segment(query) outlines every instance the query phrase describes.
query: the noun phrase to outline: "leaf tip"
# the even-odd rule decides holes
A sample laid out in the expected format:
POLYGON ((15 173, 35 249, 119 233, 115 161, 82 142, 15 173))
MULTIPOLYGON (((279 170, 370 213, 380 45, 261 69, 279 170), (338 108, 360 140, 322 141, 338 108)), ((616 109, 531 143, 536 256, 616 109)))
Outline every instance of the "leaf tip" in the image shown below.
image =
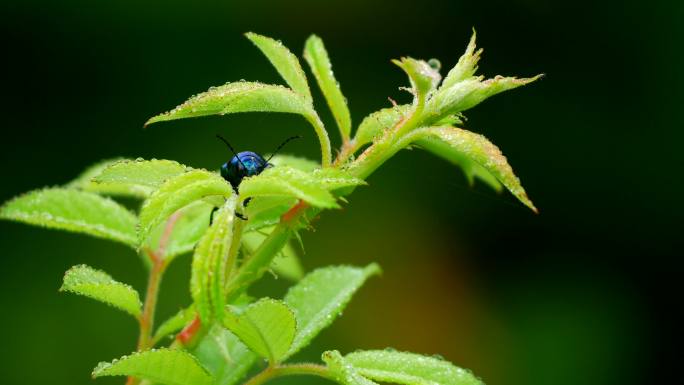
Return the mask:
POLYGON ((306 40, 305 43, 305 47, 307 47, 312 44, 317 44, 321 42, 322 40, 319 36, 315 34, 311 34, 306 40))
POLYGON ((471 27, 472 32, 470 40, 466 51, 472 53, 476 47, 476 43, 477 33, 475 27, 471 27))
POLYGON ((526 83, 523 84, 528 84, 542 79, 546 77, 546 74, 544 73, 540 73, 530 78, 526 78, 520 79, 526 83))
POLYGON ((102 361, 97 364, 97 365, 92 371, 90 376, 94 379, 98 378, 98 377, 102 376, 104 371, 111 367, 111 363, 103 361, 102 361))
POLYGON ((370 264, 364 268, 364 272, 369 276, 376 275, 382 275, 383 271, 379 264, 375 263, 370 264))
POLYGON ((533 204, 531 200, 528 199, 528 203, 525 205, 528 207, 532 210, 534 214, 539 215, 539 209, 533 204))
POLYGON ((163 120, 164 114, 159 114, 161 115, 152 116, 154 117, 150 118, 144 123, 143 128, 147 128, 150 125, 159 122, 163 120))
POLYGON ((522 190, 518 192, 514 192, 514 194, 518 200, 522 203, 528 208, 535 214, 539 214, 539 211, 532 201, 527 195, 527 193, 523 190, 522 190))
POLYGON ((249 31, 244 33, 244 36, 253 43, 256 44, 256 40, 261 39, 271 39, 267 37, 256 33, 251 31, 249 31))

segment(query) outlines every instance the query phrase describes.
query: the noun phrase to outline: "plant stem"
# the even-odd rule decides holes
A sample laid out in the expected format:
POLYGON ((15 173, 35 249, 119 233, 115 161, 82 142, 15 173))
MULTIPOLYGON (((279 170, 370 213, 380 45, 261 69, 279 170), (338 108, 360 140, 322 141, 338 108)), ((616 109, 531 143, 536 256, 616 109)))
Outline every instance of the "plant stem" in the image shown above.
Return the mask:
POLYGON ((158 256, 163 259, 166 255, 166 250, 169 241, 174 229, 175 225, 181 216, 181 212, 176 212, 170 216, 166 223, 164 230, 160 238, 158 246, 157 251, 158 256))
POLYGON ((334 376, 330 372, 327 367, 320 365, 305 363, 300 364, 295 364, 274 366, 270 366, 243 384, 244 385, 260 385, 273 378, 294 375, 311 375, 334 380, 334 376))
POLYGON ((421 104, 418 104, 410 116, 401 120, 393 127, 385 131, 383 135, 362 153, 352 162, 345 169, 357 178, 365 179, 387 160, 403 148, 411 144, 416 139, 418 135, 411 131, 421 123, 420 118, 423 109, 421 104))
MULTIPOLYGON (((233 235, 230 247, 228 256, 226 262, 225 271, 224 271, 226 282, 228 282, 235 272, 235 268, 237 264, 237 258, 240 248, 243 231, 245 224, 243 220, 238 220, 233 227, 233 235)), ((224 290, 228 289, 226 287, 224 290)))
POLYGON ((285 225, 281 222, 261 244, 253 254, 242 265, 237 273, 227 282, 226 289, 228 296, 228 301, 235 299, 248 285, 260 278, 270 265, 270 263, 285 245, 291 236, 292 230, 289 226, 285 225))
POLYGON ((358 148, 354 139, 350 140, 345 140, 334 162, 333 163, 333 167, 338 167, 342 165, 347 160, 358 150, 358 148))
POLYGON ((197 342, 201 335, 205 334, 207 328, 202 328, 202 324, 200 319, 197 314, 194 319, 188 324, 177 334, 176 338, 170 347, 176 347, 181 346, 186 348, 190 348, 197 342))
MULTIPOLYGON (((165 266, 163 259, 158 254, 151 250, 147 249, 146 251, 152 263, 143 308, 143 312, 139 320, 139 338, 137 347, 137 351, 142 351, 151 348, 153 343, 152 334, 152 330, 154 322, 154 316, 161 280, 165 266)), ((134 385, 138 384, 140 380, 135 377, 129 376, 125 385, 134 385)))
POLYGON ((150 272, 143 311, 140 321, 140 334, 138 344, 138 351, 145 350, 152 347, 152 330, 154 323, 154 318, 159 289, 162 277, 165 267, 165 263, 154 251, 148 250, 148 254, 153 262, 152 268, 150 272))
POLYGON ((166 250, 175 225, 181 216, 179 211, 170 216, 165 225, 164 230, 160 238, 156 251, 148 249, 146 251, 152 263, 152 268, 149 275, 147 289, 143 309, 143 313, 140 320, 140 334, 138 344, 139 351, 153 347, 152 331, 154 324, 154 318, 159 290, 163 274, 167 265, 165 258, 166 250))
POLYGON ((314 110, 304 116, 314 128, 317 135, 320 143, 322 156, 321 163, 323 168, 330 167, 332 155, 331 154, 331 146, 330 141, 323 123, 320 118, 314 110))
MULTIPOLYGON (((142 351, 152 348, 154 344, 154 340, 152 337, 156 307, 162 277, 167 265, 165 258, 166 249, 176 223, 180 217, 181 213, 174 213, 167 221, 165 227, 158 244, 157 250, 145 249, 147 255, 152 264, 149 275, 142 315, 139 320, 139 338, 137 347, 137 351, 142 351)), ((134 377, 129 376, 125 385, 133 385, 138 384, 140 380, 134 377)))

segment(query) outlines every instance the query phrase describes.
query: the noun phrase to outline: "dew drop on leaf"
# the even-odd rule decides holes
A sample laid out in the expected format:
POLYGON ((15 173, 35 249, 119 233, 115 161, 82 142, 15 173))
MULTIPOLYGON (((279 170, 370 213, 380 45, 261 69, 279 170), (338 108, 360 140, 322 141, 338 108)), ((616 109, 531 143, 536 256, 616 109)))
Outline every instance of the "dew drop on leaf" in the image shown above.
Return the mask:
POLYGON ((441 69, 441 63, 438 59, 434 58, 430 58, 427 63, 430 67, 435 70, 438 71, 441 69))

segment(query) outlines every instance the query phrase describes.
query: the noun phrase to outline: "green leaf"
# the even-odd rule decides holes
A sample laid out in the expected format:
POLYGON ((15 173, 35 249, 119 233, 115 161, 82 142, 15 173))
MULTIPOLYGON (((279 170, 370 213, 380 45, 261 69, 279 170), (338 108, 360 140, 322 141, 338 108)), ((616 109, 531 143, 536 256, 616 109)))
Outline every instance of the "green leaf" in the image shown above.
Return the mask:
POLYGON ((229 311, 224 314, 223 325, 237 336, 254 352, 267 359, 273 364, 278 363, 288 351, 294 338, 296 327, 295 317, 291 309, 282 302, 267 298, 264 298, 246 308, 241 314, 237 315, 229 311))
POLYGON ((538 211, 527 195, 519 180, 513 172, 505 157, 497 147, 483 136, 469 131, 454 127, 428 127, 419 129, 413 133, 423 143, 426 141, 440 141, 450 146, 454 152, 462 154, 478 164, 490 173, 524 204, 535 212, 538 211))
POLYGON ((340 86, 334 76, 331 63, 329 57, 322 40, 317 35, 312 35, 306 40, 304 51, 304 57, 311 69, 333 115, 339 128, 342 137, 345 141, 350 138, 351 128, 351 118, 346 99, 341 92, 340 86))
POLYGON ((345 360, 337 350, 327 351, 322 354, 322 359, 327 365, 336 382, 343 385, 374 385, 375 383, 362 375, 349 363, 345 360))
POLYGON ((393 107, 382 109, 371 114, 364 119, 359 126, 354 140, 358 147, 372 142, 378 136, 385 131, 393 127, 402 119, 406 119, 410 115, 411 105, 398 105, 393 107))
POLYGON ((30 192, 15 198, 0 207, 0 219, 12 220, 34 225, 86 234, 97 237, 114 240, 129 245, 136 245, 135 227, 137 220, 135 216, 125 208, 112 200, 89 192, 60 188, 49 188, 30 192))
POLYGON ((419 140, 415 143, 424 149, 460 167, 463 171, 471 186, 474 184, 475 178, 483 182, 499 192, 503 191, 504 186, 488 171, 463 153, 454 149, 450 144, 438 139, 433 140, 419 140))
POLYGON ((125 161, 121 158, 115 158, 101 161, 89 167, 76 178, 63 187, 83 190, 105 195, 120 196, 129 196, 139 198, 143 198, 149 195, 150 191, 148 188, 141 188, 138 186, 128 186, 101 184, 94 183, 92 179, 101 173, 107 167, 118 162, 125 161))
POLYGON ((149 160, 135 159, 137 160, 122 160, 110 164, 106 167, 101 169, 99 173, 92 175, 91 180, 88 188, 95 191, 101 190, 106 191, 110 190, 115 191, 119 190, 124 191, 128 191, 132 195, 143 197, 147 197, 167 180, 192 169, 177 162, 168 160, 159 160, 155 159, 149 160))
POLYGON ((292 308, 296 316, 298 328, 293 344, 287 356, 290 356, 303 348, 323 329, 331 324, 344 308, 352 296, 371 275, 381 273, 378 265, 372 264, 364 268, 360 268, 348 266, 337 266, 318 269, 305 276, 301 281, 290 289, 283 301, 292 308))
POLYGON ((196 312, 193 306, 181 310, 177 313, 163 322, 156 330, 154 334, 153 340, 155 344, 160 341, 165 337, 171 334, 181 330, 196 317, 196 312))
POLYGON ((258 175, 243 179, 239 187, 239 191, 241 200, 251 197, 268 196, 273 196, 290 197, 300 199, 308 203, 313 206, 323 208, 335 208, 339 207, 333 195, 327 190, 318 185, 317 181, 311 174, 289 167, 281 166, 267 169, 258 175))
POLYGON ((400 60, 393 60, 394 63, 405 71, 409 77, 414 95, 414 108, 422 108, 427 99, 436 89, 441 79, 439 72, 434 69, 426 62, 421 60, 417 60, 409 57, 405 57, 400 60))
POLYGON ((118 162, 126 160, 122 158, 114 158, 100 161, 92 165, 87 168, 80 174, 74 179, 65 185, 64 187, 73 188, 79 188, 79 189, 87 187, 91 182, 94 177, 100 174, 103 170, 109 166, 118 162))
POLYGON ((268 59, 291 88, 306 99, 311 104, 312 99, 306 77, 297 57, 286 47, 280 42, 268 37, 249 32, 244 35, 259 48, 268 59))
POLYGON ((307 100, 290 89, 283 86, 241 81, 211 88, 207 91, 194 96, 172 110, 149 119, 146 125, 158 122, 213 115, 222 115, 231 113, 252 112, 270 112, 293 113, 305 116, 311 114, 311 108, 307 100))
POLYGON ((456 65, 449 71, 442 84, 441 88, 448 88, 462 81, 472 77, 476 72, 478 68, 477 65, 483 50, 481 49, 475 51, 476 47, 476 33, 474 28, 470 41, 464 54, 459 59, 456 65))
MULTIPOLYGON (((303 277, 304 273, 299 257, 290 243, 287 243, 280 252, 278 256, 271 262, 271 267, 277 275, 281 276, 293 281, 298 281, 303 277)), ((247 255, 251 255, 264 240, 269 233, 274 229, 269 228, 258 231, 245 232, 242 236, 242 245, 247 255)))
POLYGON ((65 274, 60 291, 66 291, 81 295, 103 302, 128 313, 136 317, 140 317, 142 305, 137 291, 130 286, 117 281, 103 271, 97 270, 85 265, 78 265, 69 269, 65 274))
POLYGON ((95 368, 92 374, 94 378, 105 376, 130 376, 170 385, 213 385, 213 377, 199 363, 195 357, 185 351, 169 349, 154 349, 136 353, 123 357, 110 363, 102 362, 95 368))
POLYGON ((301 171, 310 172, 321 167, 320 163, 306 158, 289 155, 281 154, 275 154, 269 162, 270 163, 277 167, 280 166, 286 166, 291 167, 297 169, 301 171))
POLYGON ((426 106, 423 121, 424 124, 431 124, 450 115, 456 114, 469 109, 477 105, 488 98, 502 92, 516 88, 533 82, 542 76, 541 74, 531 78, 521 78, 497 76, 494 78, 483 81, 483 77, 473 77, 457 83, 447 88, 441 87, 429 101, 426 106))
POLYGON ((139 238, 142 243, 146 243, 152 232, 175 212, 193 202, 209 196, 231 197, 233 190, 229 183, 216 174, 203 170, 193 170, 168 179, 145 202, 141 209, 140 216, 139 238))
POLYGON ((212 115, 223 115, 231 113, 250 112, 271 112, 292 113, 302 115, 313 127, 318 137, 321 148, 323 165, 328 166, 331 161, 330 141, 323 125, 310 102, 305 98, 286 87, 252 82, 235 82, 212 88, 191 98, 171 111, 158 115, 148 120, 146 125, 158 122, 212 115))
POLYGON ((248 220, 244 230, 246 232, 257 230, 280 223, 280 217, 297 203, 297 198, 285 196, 259 196, 252 199, 245 210, 247 215, 248 220))
POLYGON ((214 317, 223 314, 225 303, 224 289, 226 278, 226 269, 233 236, 233 228, 237 198, 234 195, 228 199, 223 207, 217 211, 212 224, 202 237, 198 244, 193 257, 190 287, 195 306, 203 323, 208 324, 214 317))
POLYGON ((194 247, 209 226, 210 218, 214 206, 202 201, 196 201, 172 214, 178 218, 176 218, 169 234, 167 226, 158 226, 151 235, 148 244, 151 250, 156 250, 159 255, 165 260, 167 264, 173 259, 178 256, 192 251, 194 247))
POLYGON ((208 370, 214 376, 216 385, 233 385, 242 380, 249 369, 253 367, 259 357, 245 346, 233 333, 218 325, 214 325, 209 328, 209 332, 201 339, 193 353, 208 370))
POLYGON ((409 353, 385 350, 377 350, 375 351, 362 351, 349 354, 344 357, 345 361, 353 366, 358 372, 364 376, 383 383, 393 383, 411 385, 433 384, 438 385, 482 385, 483 383, 469 371, 455 366, 449 362, 438 358, 409 353))

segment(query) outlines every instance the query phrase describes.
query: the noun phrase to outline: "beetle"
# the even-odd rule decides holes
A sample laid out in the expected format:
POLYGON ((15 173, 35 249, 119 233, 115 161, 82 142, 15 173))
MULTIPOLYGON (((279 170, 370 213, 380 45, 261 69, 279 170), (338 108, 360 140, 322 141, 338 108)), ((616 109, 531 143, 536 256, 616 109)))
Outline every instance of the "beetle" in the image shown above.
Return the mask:
POLYGON ((244 151, 236 153, 233 148, 225 138, 220 135, 216 135, 218 139, 224 142, 234 155, 230 160, 222 165, 220 169, 220 175, 227 181, 228 181, 236 192, 242 180, 246 177, 258 175, 266 169, 273 166, 270 161, 275 154, 286 145, 289 141, 301 138, 301 136, 294 136, 287 139, 277 147, 277 148, 267 160, 259 154, 251 151, 244 151))
MULTIPOLYGON (((277 147, 267 160, 258 153, 250 151, 244 151, 237 153, 225 138, 217 134, 216 137, 225 143, 233 154, 232 158, 221 166, 220 171, 220 176, 230 183, 236 193, 238 193, 238 189, 240 184, 244 178, 254 176, 259 174, 269 167, 273 167, 273 164, 269 163, 273 156, 289 142, 292 140, 301 138, 301 136, 294 136, 287 139, 277 147)), ((236 216, 244 221, 248 219, 236 211, 236 216)), ((219 209, 215 207, 210 216, 210 223, 213 222, 213 214, 219 209)), ((244 199, 243 207, 246 207, 251 198, 244 199)))

